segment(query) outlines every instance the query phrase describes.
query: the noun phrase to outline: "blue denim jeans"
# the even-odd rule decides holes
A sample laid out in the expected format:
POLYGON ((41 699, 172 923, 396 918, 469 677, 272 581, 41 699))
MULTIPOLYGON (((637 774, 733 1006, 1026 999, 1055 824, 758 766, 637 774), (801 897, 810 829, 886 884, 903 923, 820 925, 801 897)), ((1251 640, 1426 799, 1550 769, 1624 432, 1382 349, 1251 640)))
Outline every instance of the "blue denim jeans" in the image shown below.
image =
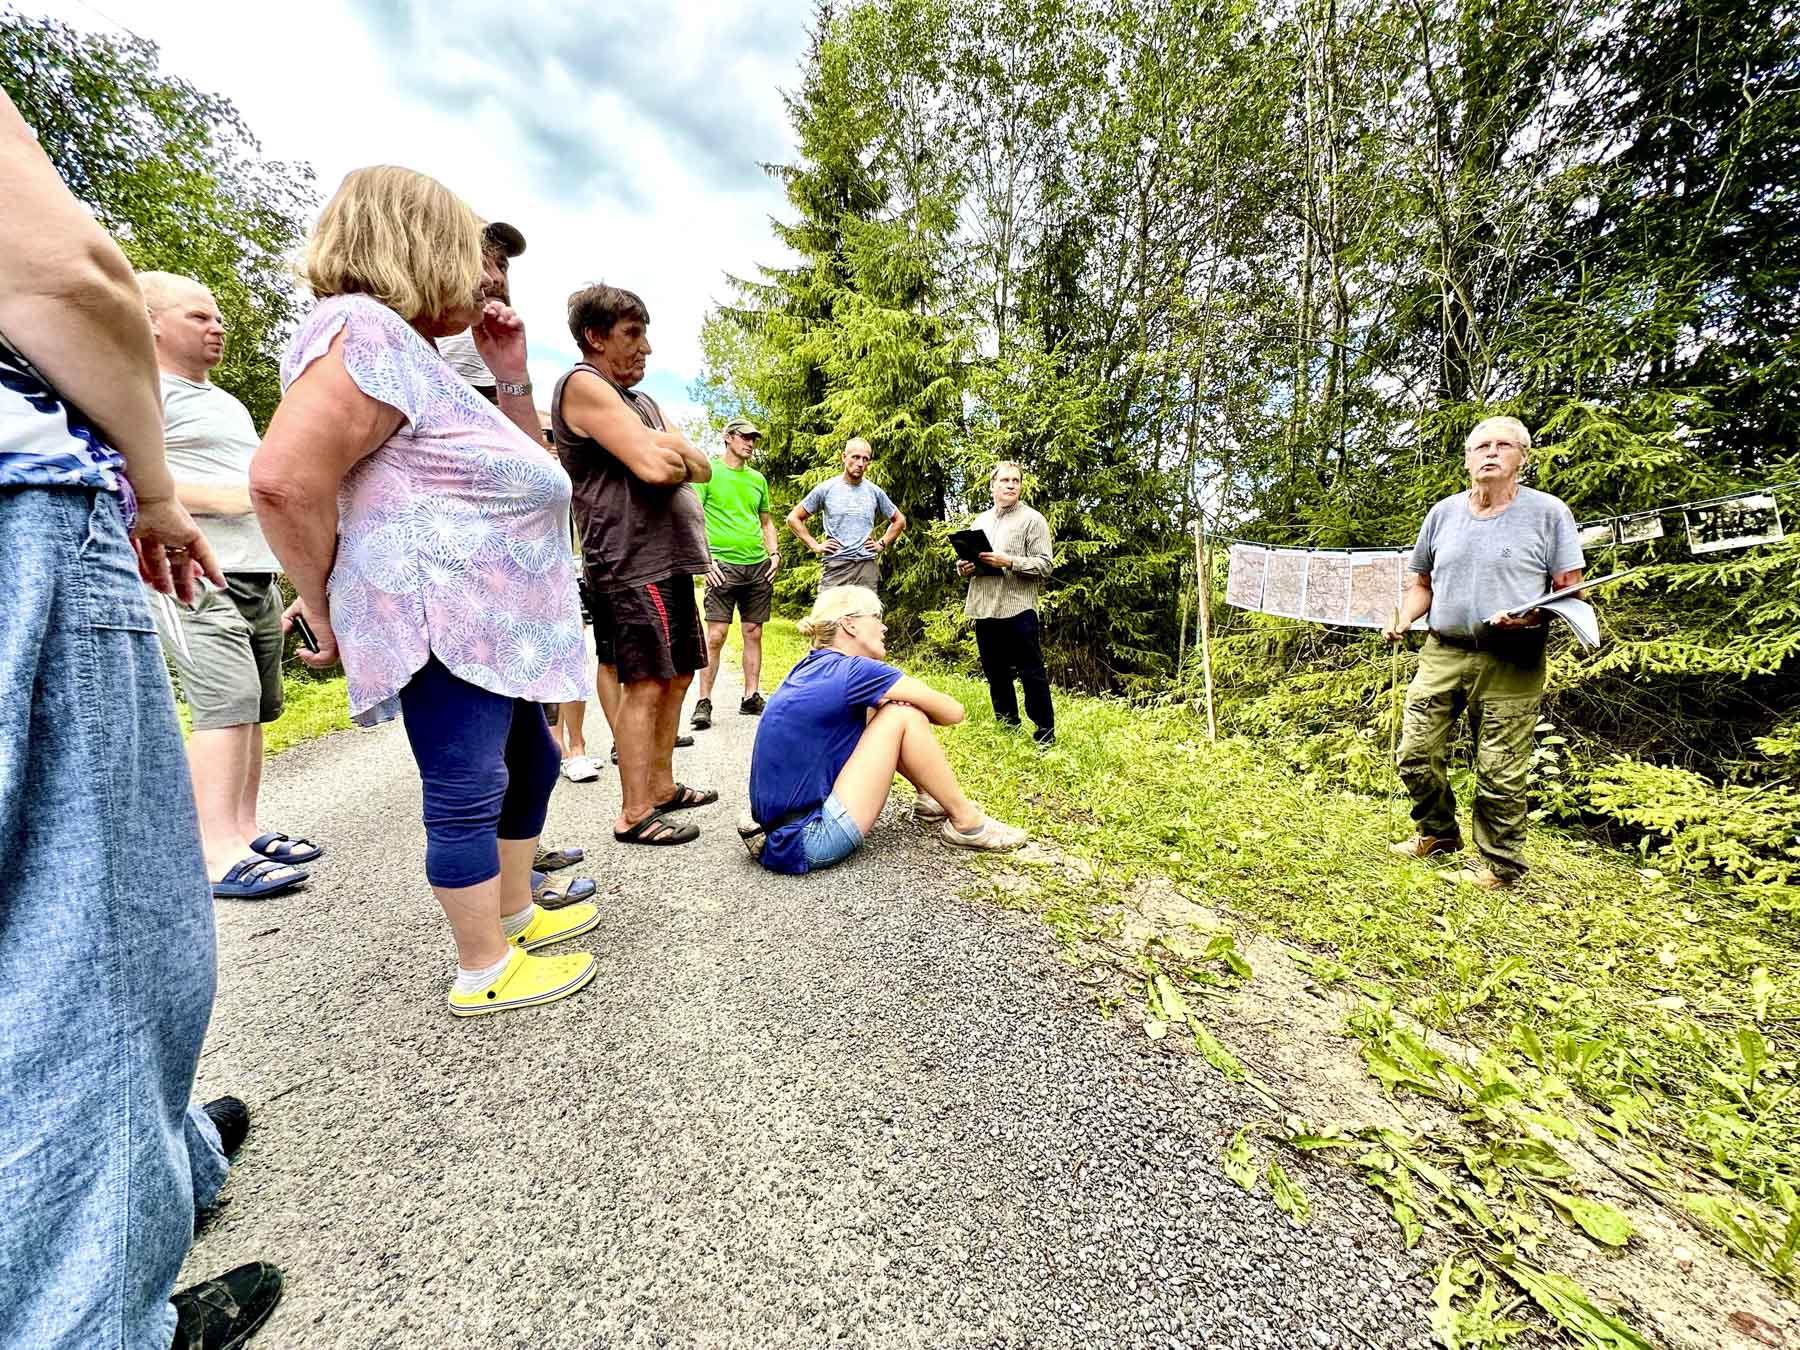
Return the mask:
POLYGON ((224 1169, 210 1124, 189 1111, 190 1093, 216 985, 214 925, 189 777, 163 659, 115 496, 79 488, 0 488, 0 550, 6 583, 0 596, 0 1346, 167 1350, 175 1325, 169 1296, 192 1238, 196 1185, 216 1191, 224 1169))
POLYGON ((818 870, 840 863, 864 843, 864 834, 833 791, 804 824, 802 844, 809 870, 818 870))

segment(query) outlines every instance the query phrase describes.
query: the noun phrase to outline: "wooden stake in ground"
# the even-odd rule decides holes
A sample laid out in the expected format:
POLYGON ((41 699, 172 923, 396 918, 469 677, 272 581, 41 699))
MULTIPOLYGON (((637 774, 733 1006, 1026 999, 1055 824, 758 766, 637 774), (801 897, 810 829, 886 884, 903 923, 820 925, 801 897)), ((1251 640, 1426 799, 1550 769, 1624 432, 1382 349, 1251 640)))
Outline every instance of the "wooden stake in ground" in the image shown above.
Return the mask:
POLYGON ((1213 677, 1210 653, 1210 625, 1209 614, 1210 600, 1203 545, 1204 528, 1202 521, 1196 520, 1194 526, 1196 569, 1196 586, 1198 601, 1198 623, 1204 675, 1209 741, 1216 741, 1216 724, 1213 677))
POLYGON ((1390 790, 1388 801, 1387 831, 1391 840, 1393 829, 1393 811, 1397 789, 1401 785, 1399 775, 1397 759, 1397 744, 1402 711, 1398 703, 1398 687, 1400 667, 1400 652, 1405 640, 1400 606, 1396 605, 1393 612, 1392 627, 1403 635, 1392 643, 1390 697, 1390 707, 1393 719, 1390 734, 1390 751, 1389 762, 1395 774, 1395 788, 1390 790))

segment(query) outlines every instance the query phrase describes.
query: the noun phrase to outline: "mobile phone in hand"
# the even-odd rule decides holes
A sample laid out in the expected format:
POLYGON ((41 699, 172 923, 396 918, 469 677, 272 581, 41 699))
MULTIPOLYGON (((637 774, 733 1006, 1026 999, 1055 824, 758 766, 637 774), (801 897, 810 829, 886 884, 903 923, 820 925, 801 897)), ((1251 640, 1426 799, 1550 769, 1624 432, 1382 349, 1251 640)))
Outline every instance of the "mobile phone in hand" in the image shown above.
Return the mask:
POLYGON ((309 651, 317 654, 320 650, 320 646, 314 633, 301 612, 297 611, 292 615, 292 625, 299 637, 300 643, 309 651))

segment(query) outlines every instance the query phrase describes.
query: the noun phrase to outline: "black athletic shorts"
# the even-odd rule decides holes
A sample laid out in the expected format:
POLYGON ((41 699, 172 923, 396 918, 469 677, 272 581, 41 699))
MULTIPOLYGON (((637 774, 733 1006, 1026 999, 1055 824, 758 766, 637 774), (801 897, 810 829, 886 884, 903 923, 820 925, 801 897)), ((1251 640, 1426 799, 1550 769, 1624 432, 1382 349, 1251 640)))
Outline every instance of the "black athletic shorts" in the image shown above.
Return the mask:
POLYGON ((678 575, 647 584, 611 591, 591 591, 596 655, 600 664, 615 667, 620 683, 670 679, 702 669, 707 663, 691 576, 678 575))
POLYGON ((704 617, 709 622, 731 623, 734 611, 746 624, 762 624, 768 622, 772 606, 773 584, 768 575, 768 562, 740 565, 722 561, 717 564, 724 578, 723 586, 707 582, 704 593, 704 617))

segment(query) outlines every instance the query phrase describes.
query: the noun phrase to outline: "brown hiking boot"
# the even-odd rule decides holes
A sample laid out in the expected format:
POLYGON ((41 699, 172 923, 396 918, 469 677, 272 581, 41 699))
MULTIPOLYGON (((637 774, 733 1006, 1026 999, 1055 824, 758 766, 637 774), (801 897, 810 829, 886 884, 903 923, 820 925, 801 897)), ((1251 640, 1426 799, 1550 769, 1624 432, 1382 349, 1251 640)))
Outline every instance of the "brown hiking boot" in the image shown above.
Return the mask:
POLYGON ((1423 859, 1436 855, 1460 852, 1462 846, 1459 841, 1424 835, 1416 835, 1410 840, 1389 844, 1389 851, 1396 855, 1423 859))
POLYGON ((1484 865, 1472 863, 1454 872, 1445 872, 1441 874, 1443 879, 1455 883, 1473 885, 1484 890, 1504 889, 1513 885, 1513 881, 1498 875, 1484 865))

